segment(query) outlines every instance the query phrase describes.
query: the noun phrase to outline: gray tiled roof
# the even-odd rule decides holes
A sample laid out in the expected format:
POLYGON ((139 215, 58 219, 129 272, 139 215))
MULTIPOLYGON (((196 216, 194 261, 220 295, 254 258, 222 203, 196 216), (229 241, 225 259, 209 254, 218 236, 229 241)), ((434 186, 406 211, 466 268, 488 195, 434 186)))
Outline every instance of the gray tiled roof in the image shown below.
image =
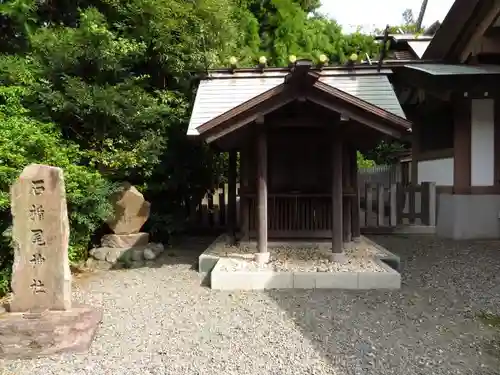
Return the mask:
POLYGON ((496 74, 500 74, 500 66, 496 65, 463 65, 433 64, 409 64, 404 66, 408 68, 422 71, 431 75, 457 75, 496 74))
MULTIPOLYGON (((198 88, 187 133, 189 135, 198 135, 196 128, 255 97, 283 83, 286 72, 248 72, 244 73, 215 73, 208 79, 202 80, 198 88)), ((374 74, 374 69, 363 72, 341 71, 322 71, 320 80, 325 83, 399 116, 405 119, 405 115, 397 98, 392 86, 387 77, 391 70, 382 70, 379 75, 374 74)))

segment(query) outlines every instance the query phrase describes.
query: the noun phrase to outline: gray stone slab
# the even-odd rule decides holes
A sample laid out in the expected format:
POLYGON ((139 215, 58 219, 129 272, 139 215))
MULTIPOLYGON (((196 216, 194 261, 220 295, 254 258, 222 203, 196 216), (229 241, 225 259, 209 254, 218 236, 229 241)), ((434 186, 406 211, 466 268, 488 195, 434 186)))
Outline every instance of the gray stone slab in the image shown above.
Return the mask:
POLYGON ((203 274, 212 272, 213 269, 219 260, 219 257, 217 256, 206 254, 202 254, 199 256, 198 263, 198 272, 203 274))
POLYGON ((293 275, 293 288, 296 289, 314 289, 316 285, 316 280, 315 276, 316 276, 314 272, 295 272, 293 275))
POLYGON ((362 272, 358 273, 358 289, 400 289, 401 285, 401 275, 390 267, 382 262, 383 261, 378 260, 379 265, 384 268, 387 272, 362 272))
POLYGON ((316 273, 315 278, 315 288, 320 289, 358 289, 358 278, 357 273, 351 272, 325 272, 323 273, 316 273))
POLYGON ((293 288, 294 282, 294 276, 292 272, 276 272, 264 270, 254 271, 227 271, 226 269, 222 269, 225 259, 220 259, 216 266, 214 268, 211 273, 211 288, 218 290, 254 290, 277 289, 289 289, 293 288))
POLYGON ((3 313, 0 320, 0 358, 31 358, 69 352, 86 352, 89 348, 102 317, 102 312, 82 305, 66 311, 48 311, 37 313, 3 313))
POLYGON ((222 234, 216 238, 198 258, 198 272, 202 274, 210 273, 213 269, 217 263, 220 257, 209 252, 215 247, 223 245, 227 240, 227 234, 222 234))

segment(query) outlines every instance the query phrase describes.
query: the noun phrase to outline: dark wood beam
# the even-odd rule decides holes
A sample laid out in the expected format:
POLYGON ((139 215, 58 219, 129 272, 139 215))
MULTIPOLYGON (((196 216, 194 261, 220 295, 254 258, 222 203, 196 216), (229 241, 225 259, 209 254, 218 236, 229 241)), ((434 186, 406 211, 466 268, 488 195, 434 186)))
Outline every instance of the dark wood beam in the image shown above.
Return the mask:
POLYGON ((228 185, 228 232, 231 244, 235 244, 236 240, 236 188, 237 166, 237 154, 236 150, 230 150, 229 153, 229 162, 228 185))
POLYGON ((340 132, 338 131, 332 131, 331 157, 332 175, 332 251, 334 255, 343 253, 343 208, 342 202, 343 198, 342 189, 342 154, 343 144, 340 132))
MULTIPOLYGON (((351 242, 352 238, 351 219, 352 210, 351 209, 352 201, 352 197, 344 197, 343 202, 343 242, 351 242)), ((349 190, 353 190, 351 172, 352 174, 352 166, 350 154, 350 146, 344 143, 343 150, 343 155, 342 159, 343 167, 343 186, 348 188, 349 190)))
POLYGON ((244 242, 249 239, 249 234, 250 230, 249 223, 250 225, 249 216, 249 199, 241 193, 248 191, 249 187, 249 173, 250 151, 249 147, 246 144, 240 151, 240 226, 241 238, 244 242))
POLYGON ((395 85, 403 85, 415 88, 421 89, 433 96, 449 101, 451 97, 458 94, 468 93, 468 98, 484 98, 486 92, 490 98, 500 94, 500 74, 446 74, 434 75, 430 74, 418 69, 405 68, 397 73, 393 80, 395 85))
POLYGON ((454 186, 453 190, 455 194, 465 194, 470 190, 471 184, 471 100, 466 98, 455 100, 453 104, 454 118, 454 186))
POLYGON ((495 156, 494 163, 494 185, 500 188, 500 99, 495 99, 494 116, 494 158, 495 156))
POLYGON ((355 195, 352 199, 351 210, 351 224, 352 236, 353 240, 360 239, 360 206, 359 195, 358 172, 357 155, 357 151, 354 147, 350 147, 349 160, 351 167, 351 184, 354 190, 355 195))

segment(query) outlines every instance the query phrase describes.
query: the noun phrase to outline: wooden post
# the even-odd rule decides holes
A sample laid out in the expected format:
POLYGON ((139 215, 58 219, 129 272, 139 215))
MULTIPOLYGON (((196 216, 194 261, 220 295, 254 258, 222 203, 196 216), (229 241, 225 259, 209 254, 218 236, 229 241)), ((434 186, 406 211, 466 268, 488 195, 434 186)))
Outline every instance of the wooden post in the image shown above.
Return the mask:
POLYGON ((390 211, 389 226, 392 227, 396 227, 398 223, 397 221, 398 213, 397 195, 398 193, 396 184, 391 184, 390 187, 389 197, 390 207, 390 211))
POLYGON ((411 147, 411 162, 410 179, 409 184, 418 184, 418 164, 420 156, 421 142, 421 125, 420 121, 415 121, 412 127, 412 132, 411 136, 412 140, 411 147))
POLYGON ((229 162, 228 185, 228 215, 227 219, 228 226, 227 226, 231 243, 233 245, 236 241, 236 180, 237 170, 236 172, 237 164, 237 155, 235 150, 231 150, 229 153, 229 162))
POLYGON ((384 225, 385 213, 385 189, 384 185, 379 183, 378 185, 377 183, 377 227, 383 227, 384 225))
POLYGON ((343 224, 342 226, 343 219, 342 200, 343 196, 342 189, 342 141, 339 133, 334 133, 332 141, 332 210, 332 251, 334 255, 342 253, 343 249, 343 224))
POLYGON ((422 182, 421 187, 421 219, 423 225, 431 226, 435 226, 436 220, 436 203, 435 182, 422 182))
POLYGON ((350 151, 351 173, 351 185, 354 189, 355 195, 352 200, 351 205, 351 211, 352 209, 351 218, 351 227, 353 240, 357 240, 361 237, 360 230, 360 207, 359 192, 358 175, 357 154, 357 150, 353 148, 350 151))
POLYGON ((470 192, 471 182, 471 99, 465 98, 453 101, 454 117, 454 150, 457 150, 454 154, 454 181, 453 194, 467 194, 470 192))
POLYGON ((220 224, 223 225, 227 225, 226 203, 225 192, 225 184, 220 182, 218 192, 219 190, 219 210, 220 224))
POLYGON ((258 232, 258 254, 256 254, 256 260, 260 263, 265 263, 269 261, 268 244, 268 216, 267 203, 268 199, 267 184, 267 135, 264 127, 260 123, 259 126, 257 138, 257 166, 258 184, 257 188, 258 210, 257 228, 258 232))
POLYGON ((411 224, 415 224, 416 220, 416 197, 417 189, 418 185, 414 184, 412 184, 408 186, 408 190, 409 208, 408 216, 410 225, 411 224))
POLYGON ((249 214, 249 199, 247 195, 249 188, 248 178, 249 170, 248 162, 249 162, 249 147, 244 147, 240 152, 240 222, 241 240, 245 241, 249 240, 250 225, 249 214))
MULTIPOLYGON (((352 197, 348 196, 343 198, 343 242, 346 243, 351 242, 352 238, 351 223, 351 211, 352 197)), ((351 166, 350 151, 350 147, 344 144, 343 151, 343 159, 342 159, 344 168, 343 169, 343 187, 349 187, 349 193, 352 189, 352 180, 351 175, 352 171, 351 166)))
POLYGON ((373 206, 373 187, 372 183, 365 183, 365 226, 368 227, 372 226, 373 206))

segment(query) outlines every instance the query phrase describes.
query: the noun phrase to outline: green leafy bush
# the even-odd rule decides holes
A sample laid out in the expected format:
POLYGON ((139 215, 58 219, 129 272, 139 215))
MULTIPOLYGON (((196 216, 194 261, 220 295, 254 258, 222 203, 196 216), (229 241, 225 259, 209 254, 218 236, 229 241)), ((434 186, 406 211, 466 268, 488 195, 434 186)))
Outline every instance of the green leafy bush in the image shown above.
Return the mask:
POLYGON ((103 221, 111 212, 111 207, 107 197, 114 191, 114 185, 109 182, 96 170, 84 165, 85 156, 76 145, 63 139, 59 129, 54 124, 41 122, 30 117, 28 110, 22 106, 21 100, 26 93, 26 89, 20 86, 0 86, 0 150, 0 224, 3 235, 0 245, 0 295, 7 290, 12 258, 12 252, 9 239, 10 213, 10 197, 9 190, 11 186, 25 167, 32 163, 45 164, 59 167, 64 170, 70 225, 70 261, 77 261, 85 257, 91 234, 101 225, 103 221))

